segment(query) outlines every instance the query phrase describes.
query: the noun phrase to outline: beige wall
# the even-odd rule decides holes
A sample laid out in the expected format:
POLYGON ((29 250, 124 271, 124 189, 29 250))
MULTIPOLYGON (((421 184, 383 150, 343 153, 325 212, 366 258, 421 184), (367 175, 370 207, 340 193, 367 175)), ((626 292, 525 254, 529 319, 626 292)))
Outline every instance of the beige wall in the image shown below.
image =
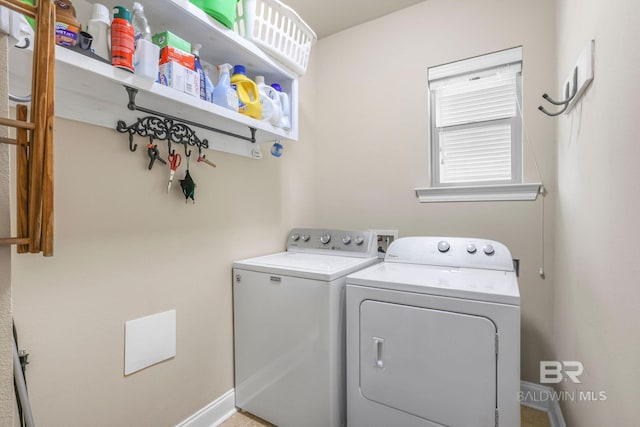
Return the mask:
POLYGON ((558 119, 558 187, 556 216, 555 347, 557 360, 579 360, 585 365, 580 385, 564 381, 560 387, 566 391, 582 390, 608 393, 605 402, 562 402, 568 426, 588 427, 637 425, 638 415, 636 400, 640 393, 640 319, 638 313, 640 265, 638 261, 640 234, 638 215, 640 204, 638 161, 640 154, 638 122, 640 115, 640 83, 640 52, 637 45, 638 38, 637 19, 640 15, 640 4, 635 0, 594 0, 587 2, 576 0, 558 1, 558 81, 565 78, 587 41, 595 38, 595 79, 579 107, 569 115, 558 119))
MULTIPOLYGON (((321 40, 317 47, 319 99, 317 165, 316 173, 319 222, 337 227, 397 228, 401 236, 418 235, 473 236, 495 239, 508 245, 514 257, 521 259, 520 289, 522 297, 522 341, 523 379, 538 381, 538 361, 551 356, 553 257, 553 200, 545 200, 546 280, 541 280, 537 273, 541 263, 541 202, 440 203, 422 204, 417 202, 413 188, 428 186, 428 133, 426 76, 428 67, 520 45, 524 47, 524 117, 531 144, 536 152, 548 191, 554 193, 554 122, 537 111, 540 95, 554 86, 555 36, 553 26, 554 17, 554 1, 431 0, 321 40)), ((530 148, 525 146, 525 168, 527 181, 538 182, 530 148)))
MULTIPOLYGON (((9 426, 13 425, 13 407, 14 403, 13 396, 12 348, 11 297, 11 248, 0 246, 0 426, 9 426)), ((9 147, 5 144, 0 144, 0 237, 8 237, 10 233, 9 209, 10 201, 10 166, 9 147)), ((7 86, 7 35, 0 35, 0 101, 0 117, 8 117, 7 86)), ((0 136, 7 136, 7 128, 3 127, 0 130, 0 136)))
MULTIPOLYGON (((579 360, 586 364, 581 386, 563 385, 566 390, 607 391, 606 403, 563 403, 568 426, 632 425, 632 400, 639 394, 640 373, 634 362, 640 358, 637 281, 640 271, 634 244, 639 240, 636 159, 640 158, 637 129, 633 124, 640 112, 637 94, 640 63, 635 26, 640 7, 632 0, 605 1, 432 0, 321 40, 315 47, 310 71, 301 82, 301 142, 285 145, 285 158, 258 161, 212 152, 217 169, 194 165, 192 172, 198 185, 196 205, 184 205, 178 194, 167 196, 163 191, 167 170, 146 171, 144 151, 129 153, 125 137, 113 131, 58 119, 56 126, 56 255, 51 259, 28 255, 13 257, 14 313, 23 346, 31 353, 28 377, 35 419, 40 426, 173 425, 233 387, 233 371, 230 266, 235 259, 281 250, 286 230, 295 225, 399 229, 401 235, 483 236, 504 242, 521 261, 523 379, 537 382, 540 359, 579 360), (524 46, 524 118, 531 146, 525 146, 526 180, 537 181, 531 153, 535 150, 549 195, 545 200, 545 246, 541 242, 542 202, 418 204, 412 189, 428 185, 426 67, 519 45, 524 46), (123 324, 127 320, 172 308, 178 309, 177 358, 123 378, 123 324), (553 120, 537 112, 542 92, 555 92, 587 39, 596 38, 596 79, 578 110, 553 120), (537 276, 543 248, 546 280, 537 276)), ((10 255, 0 252, 0 285, 10 255)), ((0 327, 6 327, 5 311, 0 309, 0 327)), ((3 200, 0 174, 0 210, 3 200)))
MULTIPOLYGON (((13 256, 13 304, 22 345, 31 353, 27 376, 35 422, 41 427, 173 426, 233 388, 233 366, 231 268, 232 260, 283 250, 288 229, 314 219, 313 200, 309 191, 312 177, 306 168, 313 158, 307 123, 312 115, 306 103, 300 110, 302 126, 300 143, 285 143, 285 155, 280 159, 273 158, 264 145, 265 158, 260 161, 209 151, 210 158, 219 166, 215 169, 192 162, 191 173, 197 185, 195 205, 186 203, 178 190, 166 195, 168 168, 157 166, 148 172, 146 150, 129 153, 127 137, 112 130, 60 119, 56 121, 55 255, 51 258, 28 255, 13 256), (171 309, 177 309, 177 357, 124 378, 123 373, 124 321, 171 309)), ((314 87, 301 80, 301 96, 313 105, 314 87)))

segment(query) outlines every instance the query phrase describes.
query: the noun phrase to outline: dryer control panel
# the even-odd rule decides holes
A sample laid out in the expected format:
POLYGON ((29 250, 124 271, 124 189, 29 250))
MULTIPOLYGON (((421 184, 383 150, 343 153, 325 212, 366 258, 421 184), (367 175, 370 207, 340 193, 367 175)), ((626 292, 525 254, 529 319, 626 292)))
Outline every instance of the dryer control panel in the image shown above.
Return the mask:
POLYGON ((504 244, 495 241, 475 238, 443 237, 405 237, 394 241, 389 248, 385 257, 385 262, 393 262, 455 267, 460 268, 475 268, 505 271, 514 271, 514 264, 509 250, 504 244))
POLYGON ((373 257, 377 256, 377 248, 374 239, 374 235, 372 231, 345 230, 329 229, 295 228, 289 234, 287 242, 287 251, 302 252, 306 252, 364 257, 373 257))

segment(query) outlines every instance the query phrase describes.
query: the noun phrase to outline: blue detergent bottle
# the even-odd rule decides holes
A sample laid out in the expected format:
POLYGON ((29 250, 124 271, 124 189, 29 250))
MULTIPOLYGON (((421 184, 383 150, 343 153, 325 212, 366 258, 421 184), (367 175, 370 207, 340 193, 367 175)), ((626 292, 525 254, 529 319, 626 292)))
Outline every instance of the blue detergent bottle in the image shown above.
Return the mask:
POLYGON ((206 76, 203 68, 200 61, 200 54, 199 52, 202 46, 201 44, 197 43, 192 46, 192 53, 194 56, 194 70, 198 75, 199 82, 198 86, 199 90, 199 96, 201 100, 206 100, 206 76))

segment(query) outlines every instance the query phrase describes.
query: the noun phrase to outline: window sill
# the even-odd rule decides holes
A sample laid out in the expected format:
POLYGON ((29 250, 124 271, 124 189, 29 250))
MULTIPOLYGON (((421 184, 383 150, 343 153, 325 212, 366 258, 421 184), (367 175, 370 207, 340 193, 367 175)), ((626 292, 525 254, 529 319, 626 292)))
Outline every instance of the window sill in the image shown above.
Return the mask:
POLYGON ((510 184, 478 186, 452 187, 415 188, 417 198, 420 203, 447 202, 499 201, 532 201, 536 200, 541 183, 530 183, 526 184, 510 184))

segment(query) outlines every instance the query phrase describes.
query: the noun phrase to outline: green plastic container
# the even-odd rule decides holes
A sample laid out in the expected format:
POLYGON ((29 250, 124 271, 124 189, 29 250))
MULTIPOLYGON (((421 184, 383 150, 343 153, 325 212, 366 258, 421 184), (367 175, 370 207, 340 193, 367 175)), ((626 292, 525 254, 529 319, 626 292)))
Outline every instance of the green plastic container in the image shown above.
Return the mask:
POLYGON ((207 14, 221 23, 227 28, 232 29, 236 18, 237 10, 237 4, 239 0, 189 0, 195 5, 207 13, 207 14))

